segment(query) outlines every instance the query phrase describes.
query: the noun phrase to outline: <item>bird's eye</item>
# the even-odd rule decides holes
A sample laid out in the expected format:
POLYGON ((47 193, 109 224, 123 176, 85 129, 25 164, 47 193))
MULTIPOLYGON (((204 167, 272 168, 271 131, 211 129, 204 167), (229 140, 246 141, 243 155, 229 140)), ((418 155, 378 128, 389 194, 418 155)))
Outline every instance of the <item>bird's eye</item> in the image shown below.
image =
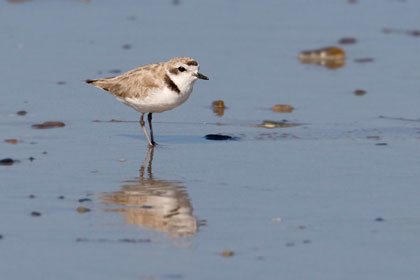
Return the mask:
POLYGON ((181 66, 177 68, 179 69, 178 70, 181 72, 183 72, 187 70, 183 67, 181 66))

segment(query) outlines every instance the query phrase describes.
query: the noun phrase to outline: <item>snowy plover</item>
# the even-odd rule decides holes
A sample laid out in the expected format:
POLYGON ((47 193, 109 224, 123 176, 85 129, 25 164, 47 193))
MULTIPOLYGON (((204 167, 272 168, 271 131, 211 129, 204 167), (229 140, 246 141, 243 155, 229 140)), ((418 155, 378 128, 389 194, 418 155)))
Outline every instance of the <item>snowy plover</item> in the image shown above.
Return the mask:
POLYGON ((170 110, 184 103, 189 97, 192 91, 194 83, 198 79, 209 80, 207 77, 198 72, 199 68, 199 64, 194 59, 187 57, 176 57, 166 62, 157 63, 142 66, 115 77, 92 80, 87 80, 85 82, 107 91, 116 96, 119 101, 131 107, 142 114, 139 121, 150 147, 155 145, 152 126, 152 113, 158 113, 170 110), (148 120, 150 131, 150 139, 145 127, 144 116, 148 112, 148 120))

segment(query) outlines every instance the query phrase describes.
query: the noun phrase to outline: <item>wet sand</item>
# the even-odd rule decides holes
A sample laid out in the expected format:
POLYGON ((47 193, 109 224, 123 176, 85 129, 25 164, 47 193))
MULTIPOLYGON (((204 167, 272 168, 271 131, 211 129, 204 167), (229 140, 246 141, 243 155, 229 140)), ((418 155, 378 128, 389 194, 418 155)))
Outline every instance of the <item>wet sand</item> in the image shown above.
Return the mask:
POLYGON ((420 39, 417 35, 419 3, 412 1, 323 1, 319 3, 304 1, 165 1, 157 2, 129 1, 121 5, 112 1, 0 1, 0 59, 4 68, 0 77, 2 96, 0 104, 0 160, 6 160, 0 166, 0 270, 4 279, 353 279, 418 279, 420 232, 418 196, 420 155, 419 72, 420 59, 417 55, 420 39), (138 123, 139 115, 110 96, 83 84, 84 79, 116 75, 141 65, 184 55, 194 57, 201 65, 200 71, 211 78, 208 83, 197 83, 189 100, 177 109, 154 116, 155 139, 160 144, 151 152, 138 123), (345 51, 344 64, 300 63, 299 53, 336 45, 345 51), (278 104, 288 106, 285 113, 272 108, 278 104), (215 108, 213 101, 224 102, 215 108))

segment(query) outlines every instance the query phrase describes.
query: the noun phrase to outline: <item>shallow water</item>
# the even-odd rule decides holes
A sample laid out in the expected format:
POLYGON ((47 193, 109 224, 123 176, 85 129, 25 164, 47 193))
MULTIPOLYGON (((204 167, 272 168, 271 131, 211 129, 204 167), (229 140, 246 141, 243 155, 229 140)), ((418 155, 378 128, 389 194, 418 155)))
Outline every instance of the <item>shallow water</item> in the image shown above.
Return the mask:
POLYGON ((0 166, 0 235, 0 271, 4 279, 327 279, 419 279, 420 223, 418 197, 420 153, 419 88, 420 38, 402 33, 383 33, 383 28, 414 30, 418 27, 419 2, 406 0, 358 1, 355 5, 345 1, 181 1, 178 6, 171 1, 125 1, 123 5, 115 1, 32 1, 21 3, 0 2, 0 59, 2 63, 0 117, 0 159, 9 157, 19 161, 10 166, 0 166), (176 110, 154 115, 155 138, 159 144, 149 156, 145 138, 137 122, 138 114, 104 92, 84 84, 83 79, 115 75, 112 70, 126 71, 143 64, 166 60, 181 55, 192 56, 200 62, 202 73, 210 77, 210 81, 198 81, 190 99, 176 110), (334 45, 343 37, 355 37, 358 43, 340 46, 347 52, 346 65, 333 71, 319 65, 301 64, 297 58, 301 51, 334 45), (256 126, 265 120, 280 121, 285 119, 300 126, 268 129, 256 126), (39 130, 30 126, 44 121, 63 121, 65 127, 39 130), (239 137, 238 141, 208 141, 203 136, 218 133, 239 137), (210 104, 221 98, 228 108, 221 117, 213 113, 210 104), (270 108, 275 104, 290 104, 295 108, 292 114, 273 113, 270 108), (234 251, 233 257, 221 257, 221 252, 226 249, 234 251), (356 58, 374 58, 371 63, 356 63, 356 58), (80 205, 92 210, 86 214, 75 211, 80 205), (366 90, 365 96, 355 96, 356 89, 366 90), (17 144, 4 143, 4 139, 19 139, 17 144), (24 116, 15 115, 20 109, 29 112, 24 116), (40 218, 31 216, 32 211, 41 212, 40 218), (112 119, 132 122, 106 122, 112 119))

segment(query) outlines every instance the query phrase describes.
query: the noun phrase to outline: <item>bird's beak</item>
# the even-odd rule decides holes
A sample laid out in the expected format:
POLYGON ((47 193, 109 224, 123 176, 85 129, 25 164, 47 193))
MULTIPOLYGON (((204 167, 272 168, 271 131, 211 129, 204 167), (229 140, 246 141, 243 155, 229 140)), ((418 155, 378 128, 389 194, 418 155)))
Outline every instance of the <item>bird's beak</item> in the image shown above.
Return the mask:
POLYGON ((208 80, 210 79, 206 76, 200 73, 195 73, 197 74, 192 74, 199 79, 208 80))

